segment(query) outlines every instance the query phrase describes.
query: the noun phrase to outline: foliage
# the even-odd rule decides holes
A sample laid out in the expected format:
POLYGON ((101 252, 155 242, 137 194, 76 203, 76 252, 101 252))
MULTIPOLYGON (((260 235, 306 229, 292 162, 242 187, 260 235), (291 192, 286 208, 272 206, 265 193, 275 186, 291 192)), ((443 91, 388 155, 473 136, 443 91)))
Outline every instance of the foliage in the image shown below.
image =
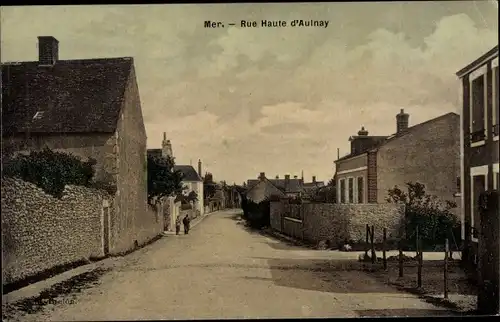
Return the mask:
POLYGON ((174 160, 171 156, 163 157, 152 155, 148 155, 147 159, 148 175, 148 202, 151 203, 154 198, 159 198, 167 196, 178 195, 182 194, 184 188, 181 183, 182 179, 182 173, 173 169, 175 164, 174 160))
POLYGON ((326 186, 324 187, 319 187, 314 189, 311 194, 311 200, 312 202, 325 203, 334 203, 336 199, 336 188, 331 186, 326 186))
POLYGON ((427 249, 444 244, 446 238, 459 238, 460 224, 456 217, 451 210, 457 206, 455 202, 451 201, 443 201, 435 196, 427 194, 425 190, 425 184, 408 182, 406 185, 407 191, 403 191, 396 186, 388 191, 388 196, 385 201, 392 203, 404 203, 406 207, 405 214, 406 239, 409 245, 415 245, 417 226, 422 248, 427 249))
MULTIPOLYGON (((97 184, 92 181, 95 173, 94 166, 97 162, 93 159, 84 162, 78 157, 68 153, 51 151, 48 147, 40 151, 32 151, 29 155, 21 154, 9 158, 3 161, 3 171, 2 176, 9 177, 15 177, 34 184, 40 187, 47 193, 59 198, 61 197, 66 185, 73 185, 90 187, 97 184)), ((101 183, 102 189, 109 186, 103 183, 101 183)))
POLYGON ((204 199, 207 200, 214 197, 216 192, 216 188, 217 186, 215 182, 213 180, 213 176, 211 173, 207 172, 205 175, 203 182, 204 188, 204 199))
POLYGON ((198 194, 194 191, 192 191, 187 195, 186 200, 189 202, 196 202, 198 199, 198 194))
POLYGON ((245 198, 242 202, 242 206, 244 213, 243 217, 248 223, 252 228, 260 229, 266 227, 270 226, 270 201, 271 203, 270 197, 264 200, 259 203, 254 202, 245 198))

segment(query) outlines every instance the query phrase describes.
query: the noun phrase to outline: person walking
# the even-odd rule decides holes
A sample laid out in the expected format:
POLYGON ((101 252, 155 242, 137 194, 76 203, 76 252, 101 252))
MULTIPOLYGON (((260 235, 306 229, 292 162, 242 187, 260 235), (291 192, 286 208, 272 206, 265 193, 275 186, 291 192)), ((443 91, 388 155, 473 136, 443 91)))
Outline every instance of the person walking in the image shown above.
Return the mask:
POLYGON ((190 221, 191 221, 188 214, 187 213, 183 220, 184 228, 184 233, 187 234, 189 233, 190 225, 190 221))
POLYGON ((176 231, 176 235, 179 235, 181 227, 181 220, 180 216, 177 216, 175 226, 176 231))

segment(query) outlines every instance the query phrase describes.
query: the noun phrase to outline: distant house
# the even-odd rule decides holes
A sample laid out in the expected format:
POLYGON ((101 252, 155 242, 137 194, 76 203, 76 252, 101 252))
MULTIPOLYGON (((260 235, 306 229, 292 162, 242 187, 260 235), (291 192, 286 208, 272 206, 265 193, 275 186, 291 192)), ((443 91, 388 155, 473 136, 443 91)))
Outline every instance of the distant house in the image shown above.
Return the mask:
POLYGON ((318 189, 325 187, 325 183, 321 181, 316 181, 316 176, 312 176, 312 181, 308 183, 304 182, 302 186, 303 186, 303 191, 304 195, 306 198, 310 198, 312 195, 313 194, 318 191, 318 189))
POLYGON ((116 184, 117 190, 114 202, 114 218, 108 218, 111 228, 110 238, 106 239, 111 253, 117 253, 131 249, 140 234, 147 207, 146 144, 146 135, 142 114, 140 99, 133 57, 72 60, 59 60, 58 49, 59 43, 53 36, 38 37, 39 61, 9 63, 1 64, 2 82, 2 94, 3 152, 18 154, 38 150, 48 147, 53 150, 71 153, 84 159, 93 158, 97 161, 95 178, 116 184))
POLYGON ((454 200, 458 189, 460 173, 459 166, 459 115, 455 113, 449 113, 416 125, 409 127, 409 115, 402 110, 396 117, 396 133, 389 136, 368 136, 368 132, 363 127, 356 136, 350 137, 351 145, 351 154, 336 160, 337 199, 338 203, 386 203, 387 191, 397 186, 404 189, 407 182, 418 182, 425 184, 427 193, 433 194, 445 200, 454 200))
POLYGON ((498 45, 459 71, 456 75, 461 79, 462 95, 462 107, 460 132, 461 144, 461 163, 462 181, 461 192, 462 214, 462 238, 467 246, 463 253, 467 261, 474 262, 477 255, 479 219, 478 206, 478 198, 481 193, 488 190, 498 189, 500 179, 499 172, 499 88, 498 45))
POLYGON ((252 185, 248 184, 248 189, 246 193, 246 198, 251 201, 255 203, 259 203, 263 201, 267 198, 274 197, 287 197, 286 193, 281 189, 276 186, 273 182, 265 177, 265 173, 261 173, 257 182, 252 181, 252 185))
MULTIPOLYGON (((279 179, 278 175, 275 179, 267 179, 273 186, 279 188, 286 196, 295 198, 303 196, 304 192, 303 185, 303 179, 299 179, 298 176, 294 176, 294 178, 290 178, 290 175, 285 175, 285 179, 279 179)), ((265 172, 261 172, 258 179, 253 179, 247 180, 247 186, 249 189, 260 182, 262 177, 265 177, 265 172)))
MULTIPOLYGON (((193 190, 197 195, 197 200, 194 204, 195 209, 199 211, 200 215, 204 215, 204 209, 203 186, 203 181, 200 174, 196 172, 196 171, 192 166, 188 165, 178 165, 174 166, 174 171, 179 171, 183 174, 182 185, 188 188, 184 192, 185 195, 188 195, 193 190)), ((201 159, 199 162, 199 166, 201 169, 201 159)))

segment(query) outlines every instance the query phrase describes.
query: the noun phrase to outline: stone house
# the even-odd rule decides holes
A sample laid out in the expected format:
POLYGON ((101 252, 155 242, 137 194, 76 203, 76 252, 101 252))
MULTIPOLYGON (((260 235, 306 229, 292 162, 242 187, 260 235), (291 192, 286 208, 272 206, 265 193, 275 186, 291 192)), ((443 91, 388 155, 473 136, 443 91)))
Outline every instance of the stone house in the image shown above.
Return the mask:
MULTIPOLYGON (((177 165, 173 167, 175 171, 181 171, 183 178, 182 182, 183 186, 188 188, 182 192, 186 195, 193 191, 197 194, 197 200, 194 204, 194 209, 199 212, 199 216, 204 214, 203 182, 201 177, 192 166, 188 165, 177 165)), ((201 160, 200 162, 199 162, 201 167, 201 160)))
POLYGON ((397 186, 403 189, 408 181, 425 184, 427 193, 434 195, 444 200, 455 201, 458 188, 460 174, 459 145, 459 115, 455 113, 449 113, 416 125, 409 127, 409 115, 402 110, 396 117, 396 133, 389 136, 368 136, 368 132, 362 127, 357 136, 350 137, 351 147, 351 153, 335 161, 337 186, 337 199, 339 203, 351 204, 356 203, 385 203, 388 190, 397 186))
POLYGON ((259 203, 272 196, 275 197, 286 197, 286 193, 284 192, 282 188, 277 187, 273 182, 265 177, 265 173, 261 173, 258 182, 252 181, 251 186, 249 181, 248 185, 249 187, 246 193, 246 198, 251 201, 255 203, 259 203))
POLYGON ((148 238, 148 227, 153 227, 157 219, 149 218, 147 208, 147 191, 146 136, 133 57, 71 60, 60 60, 58 52, 59 42, 52 36, 38 37, 39 61, 7 63, 2 64, 3 153, 24 153, 45 148, 70 153, 85 159, 92 158, 97 161, 95 179, 116 185, 117 190, 112 203, 114 210, 110 216, 105 218, 110 228, 109 245, 110 253, 118 253, 128 251, 148 238))
POLYGON ((462 96, 462 109, 460 126, 461 174, 462 180, 461 184, 462 226, 462 239, 467 246, 464 250, 464 258, 475 264, 477 257, 479 219, 478 206, 478 198, 481 193, 488 190, 497 190, 500 179, 499 172, 499 97, 498 93, 499 87, 498 45, 456 73, 461 82, 462 96))

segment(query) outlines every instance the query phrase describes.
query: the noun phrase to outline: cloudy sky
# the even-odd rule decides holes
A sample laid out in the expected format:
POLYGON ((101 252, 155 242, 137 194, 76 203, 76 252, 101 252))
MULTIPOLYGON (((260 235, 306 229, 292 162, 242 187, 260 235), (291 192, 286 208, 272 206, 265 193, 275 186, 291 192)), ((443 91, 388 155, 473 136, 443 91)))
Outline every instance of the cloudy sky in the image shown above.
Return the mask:
POLYGON ((160 147, 163 131, 172 141, 177 164, 188 164, 202 158, 205 171, 211 171, 217 180, 240 183, 264 171, 269 176, 304 173, 307 180, 314 174, 320 180, 329 180, 334 174, 333 162, 339 147, 341 156, 349 152, 348 136, 355 134, 363 124, 372 135, 388 135, 395 131, 395 115, 403 107, 410 115, 410 123, 415 124, 451 111, 459 112, 459 85, 454 73, 498 43, 498 6, 492 1, 441 1, 405 3, 240 4, 117 6, 2 7, 1 12, 1 61, 37 60, 37 35, 51 35, 59 39, 60 59, 71 59, 134 56, 149 148, 160 147), (203 28, 204 20, 237 22, 243 20, 329 20, 328 28, 248 28, 230 27, 215 29, 203 28))

